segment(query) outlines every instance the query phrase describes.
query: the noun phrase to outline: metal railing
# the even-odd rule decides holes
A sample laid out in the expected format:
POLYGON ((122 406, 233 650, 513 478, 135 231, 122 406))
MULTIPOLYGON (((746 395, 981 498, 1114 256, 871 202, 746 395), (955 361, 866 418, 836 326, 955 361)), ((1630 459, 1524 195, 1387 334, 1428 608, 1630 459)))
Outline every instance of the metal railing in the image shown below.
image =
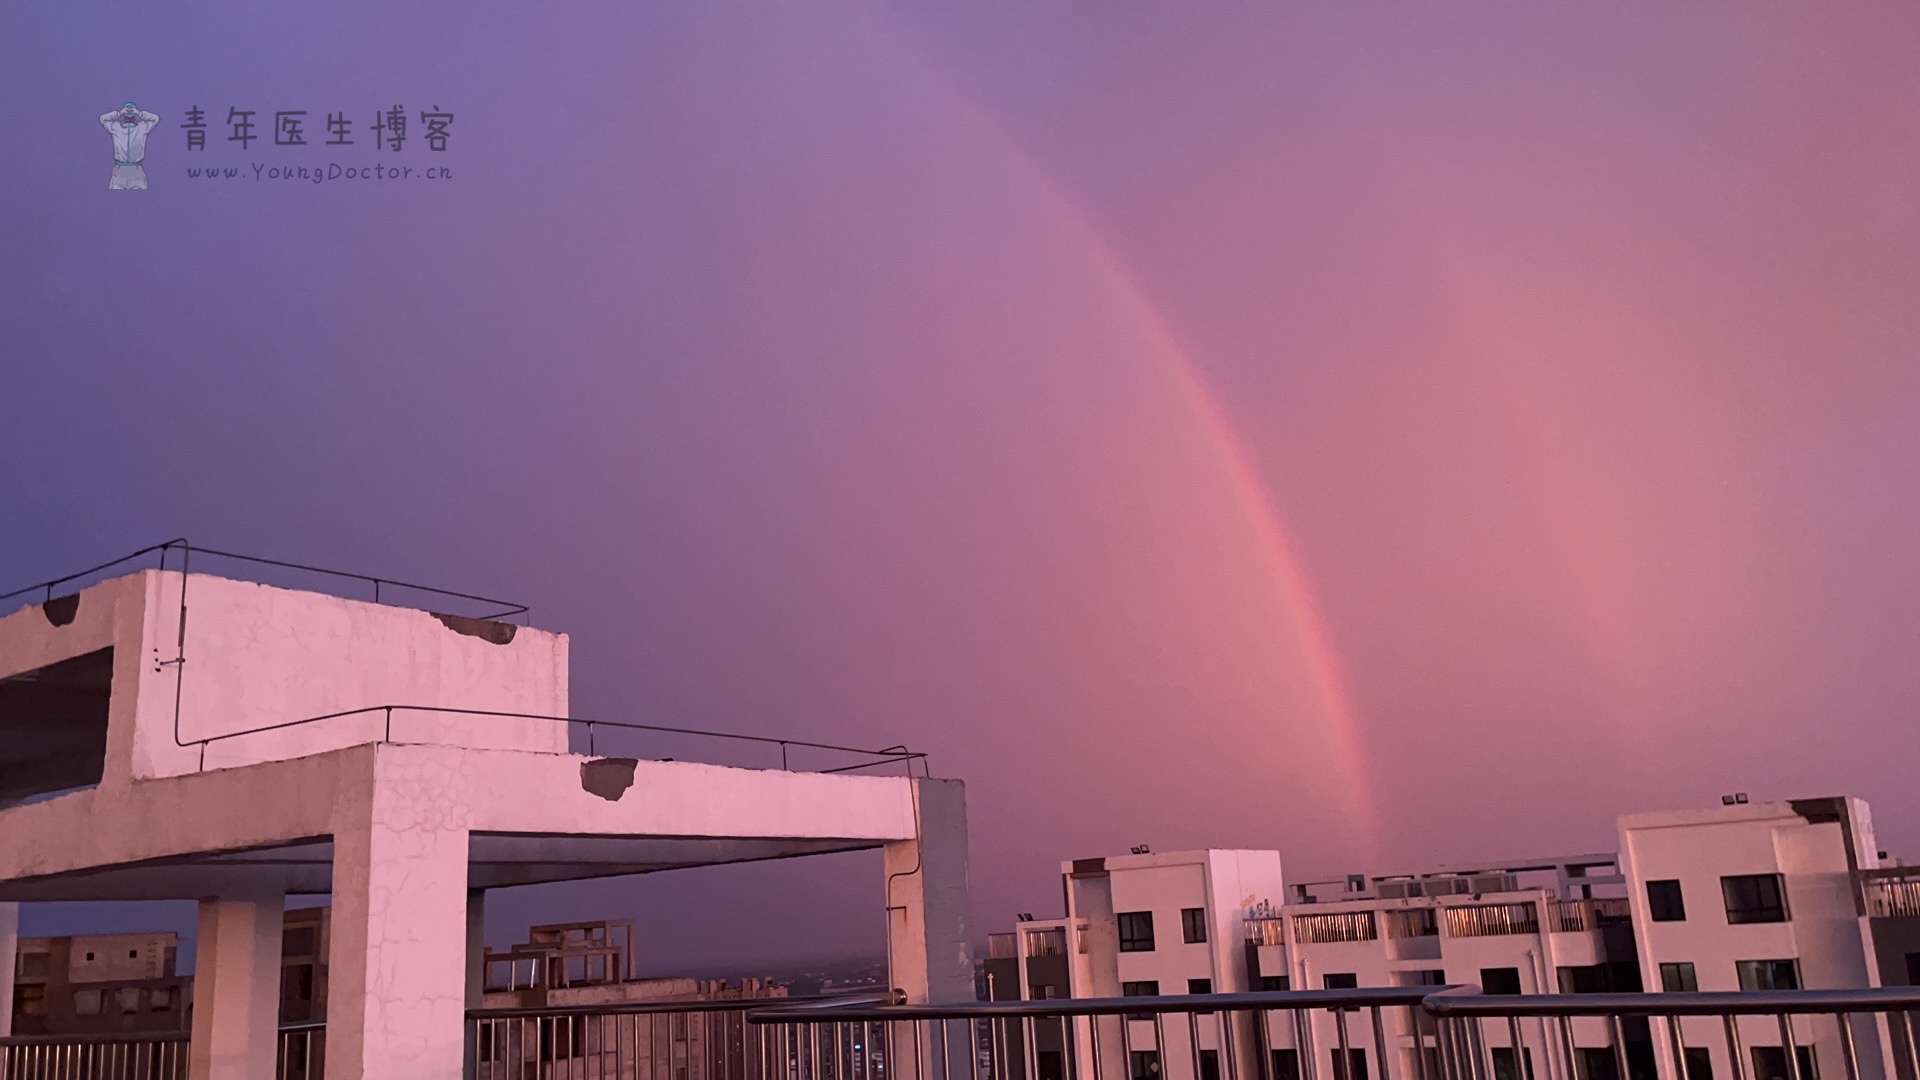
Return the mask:
MULTIPOLYGON (((912 776, 916 765, 926 775, 926 755, 898 745, 876 750, 811 741, 594 718, 387 703, 296 718, 197 738, 182 737, 179 696, 175 693, 174 744, 199 750, 198 769, 205 771, 209 747, 252 736, 329 723, 364 734, 363 742, 394 742, 397 716, 403 741, 412 716, 416 732, 424 727, 419 718, 461 717, 471 721, 520 720, 567 725, 570 740, 577 734, 590 756, 598 756, 603 737, 610 732, 628 744, 615 749, 632 751, 636 741, 651 741, 674 751, 684 739, 701 740, 699 747, 730 746, 752 751, 747 760, 711 763, 771 768, 777 755, 780 770, 795 771, 795 755, 814 758, 814 766, 799 771, 841 773, 893 766, 912 776)), ((0 594, 0 610, 7 601, 30 597, 46 604, 64 596, 57 590, 88 584, 110 570, 153 563, 157 569, 182 575, 177 655, 159 660, 157 664, 184 672, 186 666, 187 580, 194 560, 212 559, 364 584, 373 603, 392 604, 396 594, 451 599, 484 613, 465 617, 488 622, 517 617, 526 624, 530 611, 526 605, 393 579, 196 546, 179 537, 77 572, 0 594)), ((649 755, 670 759, 679 755, 656 751, 649 755)))
POLYGON ((1881 878, 1862 880, 1861 887, 1867 913, 1873 917, 1911 917, 1920 916, 1920 880, 1881 878))
MULTIPOLYGON (((190 1035, 184 1031, 146 1033, 25 1035, 0 1038, 0 1080, 187 1080, 190 1066, 190 1035)), ((284 1024, 278 1030, 276 1052, 276 1080, 324 1080, 324 1022, 284 1024)))
POLYGON ((1536 905, 1525 903, 1457 905, 1444 908, 1447 937, 1458 938, 1539 933, 1539 913, 1536 905))
POLYGON ((520 617, 523 621, 530 615, 528 606, 482 596, 381 577, 195 546, 184 538, 175 538, 73 573, 0 594, 0 606, 12 600, 39 594, 43 603, 57 599, 56 590, 75 584, 87 584, 106 571, 130 565, 135 569, 144 568, 144 563, 153 562, 155 569, 168 570, 170 557, 178 552, 178 570, 185 575, 193 557, 267 567, 370 586, 370 600, 375 603, 391 603, 394 589, 406 594, 457 600, 479 605, 483 614, 468 617, 492 621, 520 617))
POLYGON ((1551 901, 1552 924, 1556 932, 1584 932, 1607 926, 1628 924, 1631 920, 1630 903, 1624 898, 1596 898, 1551 901))
POLYGON ((1432 936, 1439 934, 1437 911, 1432 906, 1397 910, 1388 910, 1386 914, 1389 938, 1402 939, 1432 936))
POLYGON ((186 1080, 188 1073, 188 1036, 186 1032, 82 1035, 28 1035, 0 1038, 0 1079, 9 1080, 186 1080))
POLYGON ((1294 933, 1297 940, 1303 943, 1316 944, 1375 940, 1377 936, 1376 920, 1371 910, 1301 915, 1294 916, 1294 933))
MULTIPOLYGON (((747 1013, 776 1004, 802 1009, 815 1004, 844 1007, 890 1004, 898 1000, 895 994, 830 997, 826 998, 653 1001, 567 1007, 478 1009, 467 1012, 468 1080, 764 1080, 780 1075, 778 1050, 766 1029, 749 1025, 747 1013)), ((883 1069, 884 1055, 871 1045, 854 1045, 845 1049, 883 1069)))
POLYGON ((887 1072, 847 1048, 881 1046, 897 1080, 1564 1080, 1819 1080, 1909 1080, 1920 1075, 1913 1012, 1920 1009, 1920 988, 1821 991, 1484 996, 1475 987, 1401 988, 922 1005, 764 1007, 747 1014, 749 1023, 762 1029, 762 1080, 889 1080, 887 1072))

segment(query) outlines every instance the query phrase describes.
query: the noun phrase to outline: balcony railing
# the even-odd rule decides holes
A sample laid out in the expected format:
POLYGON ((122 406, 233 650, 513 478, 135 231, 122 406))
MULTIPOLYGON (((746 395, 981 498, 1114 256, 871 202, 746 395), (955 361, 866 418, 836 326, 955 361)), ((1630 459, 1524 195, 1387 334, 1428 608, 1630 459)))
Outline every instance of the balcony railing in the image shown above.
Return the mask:
POLYGON ((1460 938, 1539 933, 1538 909, 1534 904, 1512 904, 1458 905, 1444 908, 1447 937, 1460 938))
POLYGON ((1327 913, 1295 916, 1294 935, 1299 942, 1316 944, 1375 940, 1378 934, 1373 911, 1327 913))
POLYGON ((1430 907, 1386 911, 1389 938, 1397 939, 1415 938, 1437 935, 1439 931, 1436 911, 1430 907))
POLYGON ((1920 880, 1890 879, 1868 879, 1861 882, 1868 914, 1873 917, 1920 917, 1920 880))
POLYGON ((1049 928, 1024 931, 1026 955, 1032 957, 1065 956, 1067 954, 1066 933, 1063 928, 1049 928))
MULTIPOLYGON (((0 1037, 0 1080, 187 1080, 189 1073, 189 1033, 182 1031, 149 1033, 81 1035, 71 1034, 0 1037)), ((276 1051, 276 1080, 324 1080, 324 1022, 285 1024, 279 1030, 276 1051)))
POLYGON ((1624 898, 1598 898, 1593 899, 1557 900, 1551 902, 1552 924, 1556 932, 1586 932, 1607 926, 1631 924, 1630 902, 1624 898))
POLYGON ((993 933, 988 935, 988 958, 993 959, 1018 959, 1017 934, 1010 933, 993 933))
POLYGON ((1246 930, 1248 943, 1258 946, 1280 946, 1285 944, 1285 918, 1280 916, 1247 919, 1246 930))

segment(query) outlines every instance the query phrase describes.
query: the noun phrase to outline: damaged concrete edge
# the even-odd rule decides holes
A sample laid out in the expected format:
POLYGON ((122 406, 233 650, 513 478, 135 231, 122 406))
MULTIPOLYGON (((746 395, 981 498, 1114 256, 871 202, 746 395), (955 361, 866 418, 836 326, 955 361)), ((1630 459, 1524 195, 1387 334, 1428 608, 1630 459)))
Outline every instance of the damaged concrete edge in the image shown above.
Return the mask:
POLYGON ((40 605, 45 616, 51 625, 58 627, 65 626, 73 622, 77 615, 80 599, 78 592, 50 599, 40 605))
POLYGON ((584 791, 609 801, 618 801, 631 786, 634 780, 638 758, 600 758, 581 763, 581 783, 584 791))
POLYGON ((431 614, 444 625, 458 633, 477 638, 492 644, 503 645, 511 643, 518 628, 515 624, 436 613, 431 614))

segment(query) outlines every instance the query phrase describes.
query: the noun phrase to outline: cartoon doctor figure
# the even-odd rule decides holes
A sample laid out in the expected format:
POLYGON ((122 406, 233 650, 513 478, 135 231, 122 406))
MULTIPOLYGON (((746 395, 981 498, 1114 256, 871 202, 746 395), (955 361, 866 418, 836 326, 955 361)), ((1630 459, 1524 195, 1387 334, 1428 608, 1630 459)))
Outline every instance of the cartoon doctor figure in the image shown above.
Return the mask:
POLYGON ((147 137, 161 119, 155 114, 140 110, 133 102, 127 102, 120 108, 101 115, 100 122, 113 138, 115 163, 109 189, 146 189, 148 185, 143 166, 147 137))

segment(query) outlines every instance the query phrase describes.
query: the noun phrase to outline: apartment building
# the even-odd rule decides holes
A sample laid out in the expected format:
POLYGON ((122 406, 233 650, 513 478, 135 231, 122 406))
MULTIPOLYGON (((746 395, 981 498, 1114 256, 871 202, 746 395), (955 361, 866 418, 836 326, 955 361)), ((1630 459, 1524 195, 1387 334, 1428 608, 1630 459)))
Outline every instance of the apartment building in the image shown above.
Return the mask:
MULTIPOLYGON (((1030 921, 989 941, 988 990, 994 999, 1471 984, 1490 994, 1837 988, 1920 984, 1920 867, 1891 866, 1877 846, 1868 806, 1856 798, 1819 798, 1760 804, 1731 795, 1718 808, 1628 815, 1618 820, 1619 851, 1348 877, 1283 886, 1279 854, 1271 851, 1206 851, 1082 860, 1064 865, 1066 919, 1030 921)), ((1382 1075, 1369 1014, 1316 1012, 1309 1023, 1274 1013, 1265 1030, 1225 1029, 1221 1018, 1201 1015, 1190 1032, 1139 1021, 1034 1031, 1034 1048, 1018 1047, 1014 1073, 1049 1080, 1073 1073, 1052 1059, 1071 1042, 1084 1055, 1098 1036, 1103 1059, 1127 1061, 1131 1080, 1215 1080, 1226 1048, 1239 1075, 1288 1080, 1364 1080, 1382 1075), (1202 1047, 1202 1052, 1164 1054, 1169 1073, 1198 1066, 1200 1077, 1161 1076, 1161 1038, 1202 1047)), ((1629 1018, 1619 1032, 1631 1080, 1833 1080, 1845 1074, 1843 1034, 1833 1020, 1802 1018, 1792 1025, 1792 1058, 1776 1019, 1741 1020, 1738 1070, 1717 1021, 1682 1021, 1678 1058, 1669 1032, 1629 1018)), ((1579 1017, 1564 1024, 1533 1020, 1484 1032, 1496 1080, 1621 1080, 1608 1023, 1579 1017)), ((1903 1032, 1862 1017, 1851 1034, 1863 1051, 1859 1080, 1912 1080, 1903 1032)), ((1433 1038, 1422 1019, 1395 1008, 1380 1017, 1393 1075, 1418 1075, 1414 1054, 1432 1063, 1433 1038)))
POLYGON ((15 956, 6 958, 13 966, 12 1031, 20 1035, 61 1034, 123 1034, 186 1030, 191 1000, 191 977, 176 974, 178 935, 169 932, 26 938, 18 940, 15 956))

